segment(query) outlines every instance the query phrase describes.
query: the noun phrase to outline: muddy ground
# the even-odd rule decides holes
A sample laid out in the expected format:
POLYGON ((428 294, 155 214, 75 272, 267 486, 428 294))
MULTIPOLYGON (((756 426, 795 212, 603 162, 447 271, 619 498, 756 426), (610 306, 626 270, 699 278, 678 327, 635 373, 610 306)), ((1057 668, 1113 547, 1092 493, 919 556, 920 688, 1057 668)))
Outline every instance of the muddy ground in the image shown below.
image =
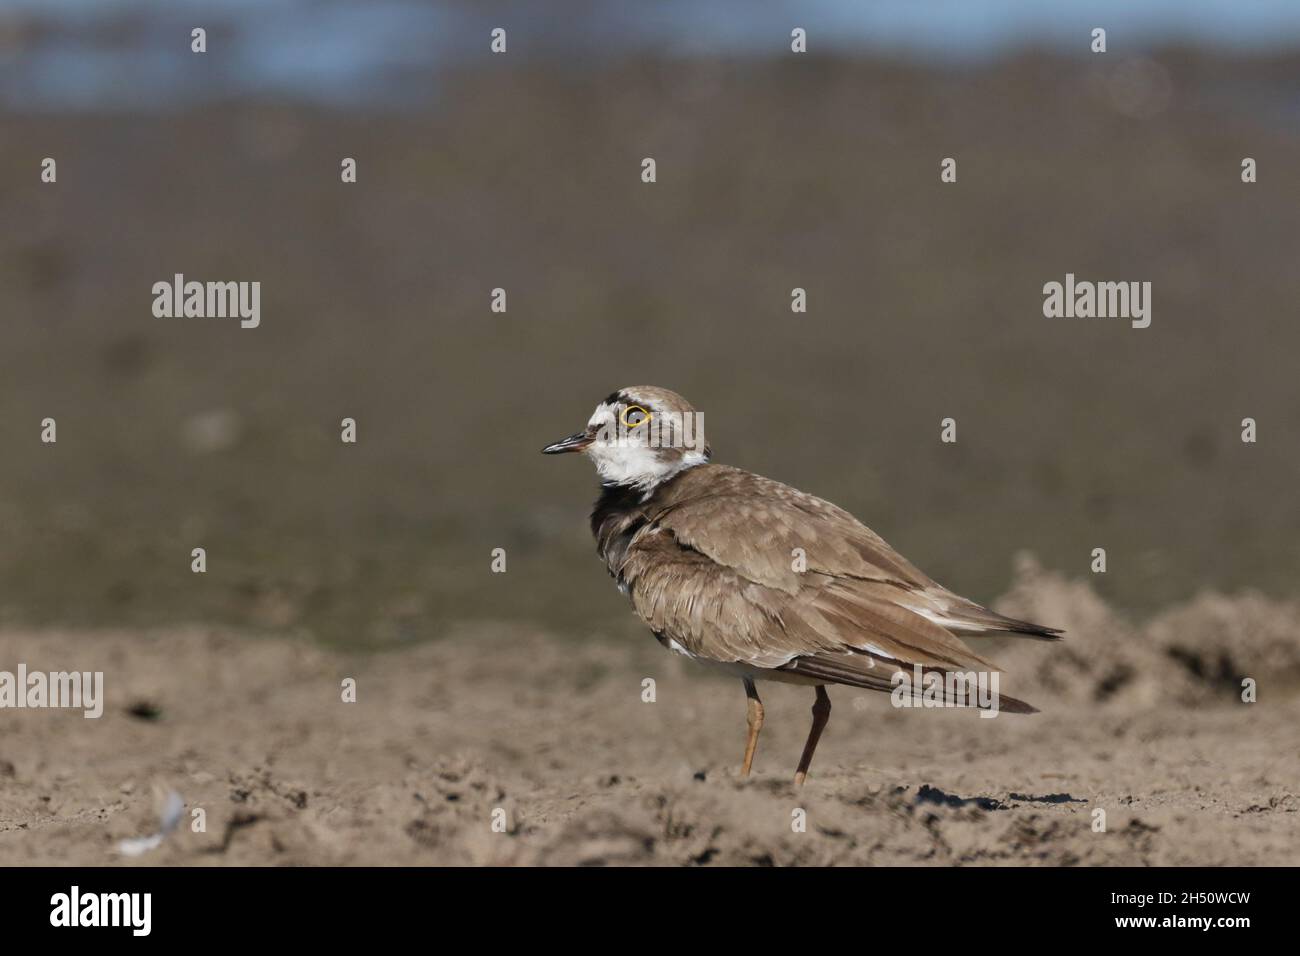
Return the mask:
POLYGON ((1019 643, 994 655, 1007 670, 1004 685, 1043 707, 1041 715, 982 719, 972 711, 897 710, 885 696, 833 688, 834 712, 805 789, 796 792, 789 779, 809 720, 808 689, 763 684, 768 716, 752 779, 738 778, 745 702, 739 683, 705 674, 644 638, 620 644, 543 636, 510 625, 479 627, 419 648, 356 657, 285 639, 252 640, 202 628, 151 632, 7 632, 0 635, 0 659, 36 667, 104 670, 108 705, 99 721, 64 711, 11 711, 0 747, 0 864, 114 864, 117 841, 156 830, 158 794, 171 787, 206 814, 206 833, 182 827, 142 861, 170 865, 277 864, 637 864, 664 865, 919 864, 1296 864, 1300 859, 1300 762, 1293 744, 1300 711, 1300 657, 1290 631, 1298 608, 1257 595, 1200 597, 1134 629, 1081 582, 1068 582, 1024 558, 1005 610, 1031 611, 1071 630, 1066 644, 1019 643), (1257 680, 1258 702, 1241 703, 1237 686, 1244 675, 1257 680), (341 680, 357 680, 357 702, 341 702, 341 680), (655 679, 655 702, 642 701, 642 680, 655 679), (1097 808, 1105 811, 1105 832, 1092 829, 1097 808), (798 809, 806 811, 806 831, 792 828, 798 809))

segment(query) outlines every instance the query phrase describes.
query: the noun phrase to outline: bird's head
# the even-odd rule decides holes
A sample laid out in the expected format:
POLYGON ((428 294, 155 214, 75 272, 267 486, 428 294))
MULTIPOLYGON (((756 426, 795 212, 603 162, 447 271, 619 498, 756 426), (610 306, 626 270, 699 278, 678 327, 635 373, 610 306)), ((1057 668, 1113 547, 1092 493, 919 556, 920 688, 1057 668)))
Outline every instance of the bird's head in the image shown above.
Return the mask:
POLYGON ((603 484, 648 491, 682 471, 710 460, 710 450, 704 438, 703 417, 683 397, 667 389, 651 386, 632 386, 616 390, 596 407, 584 430, 543 448, 544 455, 584 451, 593 461, 603 484))

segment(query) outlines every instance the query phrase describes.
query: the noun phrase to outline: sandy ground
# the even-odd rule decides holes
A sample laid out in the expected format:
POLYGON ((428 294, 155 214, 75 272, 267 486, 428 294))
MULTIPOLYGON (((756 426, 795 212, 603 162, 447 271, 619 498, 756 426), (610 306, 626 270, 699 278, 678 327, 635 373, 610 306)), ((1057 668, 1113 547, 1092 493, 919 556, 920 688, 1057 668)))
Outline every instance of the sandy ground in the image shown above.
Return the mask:
POLYGON ((1300 761, 1294 751, 1300 650, 1293 633, 1298 607, 1253 595, 1199 597, 1133 629, 1082 583, 1066 581, 1022 559, 1017 583, 1000 606, 1033 613, 1071 629, 1066 644, 1020 643, 995 655, 1007 670, 1005 687, 1043 707, 1040 716, 981 719, 971 711, 896 711, 884 696, 833 689, 835 709, 807 787, 796 792, 789 779, 808 722, 809 690, 765 684, 768 720, 751 780, 736 775, 745 721, 742 688, 661 651, 648 635, 640 643, 576 643, 509 628, 480 628, 409 650, 355 657, 284 639, 254 639, 210 631, 0 633, 2 666, 104 670, 108 705, 98 721, 65 711, 6 711, 0 743, 0 864, 112 864, 118 840, 154 830, 160 788, 171 787, 206 814, 206 833, 180 830, 142 861, 170 865, 257 864, 924 864, 1294 864, 1300 861, 1300 761), (1241 703, 1234 688, 1244 674, 1258 680, 1258 703, 1241 703), (340 681, 356 678, 358 702, 341 702, 340 681), (642 702, 642 680, 655 678, 656 701, 642 702), (1106 810, 1106 832, 1091 829, 1094 809, 1106 810), (492 829, 496 809, 504 810, 505 832, 492 829), (792 827, 799 809, 807 813, 804 833, 792 827))

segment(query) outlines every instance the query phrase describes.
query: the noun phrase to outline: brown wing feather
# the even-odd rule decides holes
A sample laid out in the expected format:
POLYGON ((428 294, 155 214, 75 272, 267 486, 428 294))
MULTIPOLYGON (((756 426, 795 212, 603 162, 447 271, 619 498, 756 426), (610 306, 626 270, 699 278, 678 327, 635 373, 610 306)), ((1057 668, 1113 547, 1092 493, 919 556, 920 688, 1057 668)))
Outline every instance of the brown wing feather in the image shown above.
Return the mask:
POLYGON ((708 465, 685 472, 666 489, 663 499, 652 511, 654 522, 673 531, 679 541, 722 564, 739 570, 753 581, 793 593, 804 586, 806 572, 893 583, 909 591, 939 587, 867 527, 835 505, 778 482, 742 470, 718 465, 708 465), (794 570, 792 552, 797 547, 805 554, 806 571, 794 570))
POLYGON ((794 594, 807 586, 809 573, 892 586, 892 592, 875 591, 887 603, 906 608, 952 632, 963 634, 1012 633, 1047 639, 1057 638, 1061 631, 999 615, 940 586, 904 558, 874 532, 840 507, 781 483, 738 469, 713 464, 682 474, 650 512, 656 525, 671 530, 680 542, 731 568, 753 581, 794 594), (792 559, 796 548, 804 555, 805 571, 795 570, 792 559))
MULTIPOLYGON (((888 544, 842 509, 785 485, 736 469, 708 464, 682 474, 629 517, 607 527, 599 514, 592 519, 599 539, 613 541, 625 526, 629 533, 606 551, 613 572, 626 587, 637 612, 656 633, 672 639, 693 657, 766 669, 780 668, 816 679, 888 691, 894 671, 920 666, 940 671, 995 670, 997 666, 974 652, 953 633, 964 619, 975 630, 1001 629, 989 625, 1017 624, 1050 634, 1056 632, 996 615, 943 589, 890 548, 888 544), (806 570, 795 570, 795 548, 804 550, 806 570)), ((1029 705, 1007 698, 1011 711, 1029 705)))

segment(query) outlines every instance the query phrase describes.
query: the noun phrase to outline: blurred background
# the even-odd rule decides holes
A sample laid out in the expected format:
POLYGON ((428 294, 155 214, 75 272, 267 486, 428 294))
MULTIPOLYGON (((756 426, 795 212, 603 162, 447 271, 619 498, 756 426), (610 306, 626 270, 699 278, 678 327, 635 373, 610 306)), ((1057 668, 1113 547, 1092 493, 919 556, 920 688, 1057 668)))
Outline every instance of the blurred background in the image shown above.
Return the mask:
POLYGON ((1022 549, 1139 617, 1206 590, 1296 594, 1299 529, 1300 4, 1288 2, 870 2, 442 3, 279 0, 6 0, 0 13, 0 623, 146 626, 201 621, 367 649, 435 638, 464 622, 522 623, 582 639, 642 632, 595 557, 585 518, 597 487, 588 462, 539 456, 541 445, 578 429, 601 398, 620 385, 653 383, 680 390, 704 412, 716 458, 796 485, 850 509, 939 581, 984 602, 1005 592, 1022 549), (262 282, 262 325, 153 317, 151 285, 180 271, 189 279, 262 282), (1065 277, 1153 283, 1152 325, 1042 317, 1042 285, 1065 277), (1088 574, 1094 547, 1107 548, 1108 574, 1088 574), (507 55, 489 53, 491 28, 507 29, 507 55), (341 418, 358 420, 358 444, 339 442, 341 418), (957 419, 958 444, 940 444, 939 421, 957 419), (190 550, 207 548, 208 573, 190 573, 190 550), (809 53, 790 53, 792 28, 807 29, 809 53), (357 159, 358 183, 340 183, 341 158, 357 159), (58 184, 40 183, 42 158, 57 159, 58 184), (208 30, 208 53, 189 52, 194 26, 208 30), (944 156, 958 160, 957 184, 939 182, 944 156), (1093 27, 1107 29, 1107 54, 1089 52, 1093 27), (789 311, 794 286, 808 290, 808 313, 789 311), (507 289, 508 313, 489 311, 492 288, 507 289), (44 417, 57 419, 58 444, 40 443, 44 417), (1241 183, 1242 158, 1257 160, 1259 182, 1241 183), (658 183, 639 181, 645 156, 657 159, 658 183), (1239 441, 1246 416, 1258 421, 1258 444, 1239 441), (489 572, 495 547, 507 549, 507 574, 489 572))

